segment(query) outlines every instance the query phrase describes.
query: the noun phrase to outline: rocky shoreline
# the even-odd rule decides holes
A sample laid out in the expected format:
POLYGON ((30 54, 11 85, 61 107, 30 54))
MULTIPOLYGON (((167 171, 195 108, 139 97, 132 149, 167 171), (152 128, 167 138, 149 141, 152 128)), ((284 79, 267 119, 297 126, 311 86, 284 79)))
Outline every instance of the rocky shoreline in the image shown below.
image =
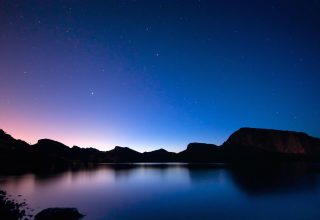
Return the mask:
POLYGON ((18 202, 13 199, 9 198, 10 196, 4 191, 0 190, 0 219, 13 220, 21 219, 28 220, 32 219, 33 215, 32 214, 28 214, 28 208, 26 203, 24 202, 18 202))
POLYGON ((35 216, 32 214, 33 210, 29 208, 26 202, 19 202, 13 199, 4 191, 0 189, 0 219, 11 220, 58 220, 56 219, 63 220, 78 220, 85 216, 81 213, 75 208, 48 208, 41 211, 37 214, 35 216))

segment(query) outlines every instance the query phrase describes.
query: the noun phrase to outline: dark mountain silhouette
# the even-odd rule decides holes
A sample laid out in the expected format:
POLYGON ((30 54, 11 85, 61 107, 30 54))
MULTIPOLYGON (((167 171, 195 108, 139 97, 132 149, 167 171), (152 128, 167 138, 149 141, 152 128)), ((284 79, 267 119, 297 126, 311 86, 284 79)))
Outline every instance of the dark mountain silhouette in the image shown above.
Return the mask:
POLYGON ((39 140, 36 144, 30 145, 23 141, 15 139, 0 129, 0 171, 4 172, 10 169, 17 170, 54 170, 80 166, 90 163, 121 163, 144 162, 187 162, 196 163, 219 162, 245 162, 294 159, 305 160, 315 160, 320 161, 320 139, 312 137, 304 133, 298 132, 266 129, 246 128, 242 128, 235 132, 220 146, 212 144, 196 143, 190 143, 185 150, 178 153, 171 152, 161 149, 149 152, 140 153, 127 147, 121 147, 117 146, 113 149, 109 151, 102 151, 92 148, 82 148, 75 146, 71 148, 54 140, 44 139, 39 140))
POLYGON ((7 134, 2 130, 0 128, 0 151, 3 152, 8 151, 23 150, 28 146, 30 146, 27 143, 21 140, 17 140, 13 138, 13 137, 8 134, 7 134))
POLYGON ((232 134, 222 146, 228 155, 234 160, 236 156, 239 159, 249 158, 252 159, 256 158, 258 159, 272 157, 277 157, 306 158, 310 159, 315 158, 320 158, 320 139, 312 137, 304 133, 300 132, 286 131, 267 129, 246 128, 242 128, 232 134))
POLYGON ((149 152, 144 152, 142 155, 143 161, 158 162, 176 162, 177 160, 177 154, 173 152, 169 152, 166 150, 161 148, 161 149, 156 150, 149 152))
POLYGON ((187 149, 179 153, 178 153, 180 162, 181 161, 194 162, 208 162, 215 161, 219 162, 223 160, 224 158, 224 152, 222 148, 222 147, 213 144, 197 143, 191 143, 187 145, 187 149))
POLYGON ((34 150, 36 150, 44 153, 53 154, 66 154, 70 152, 70 148, 67 146, 59 142, 53 140, 47 139, 41 139, 34 145, 33 146, 34 150))
POLYGON ((141 157, 141 153, 138 152, 127 147, 123 147, 117 146, 115 148, 105 153, 107 158, 108 158, 108 162, 137 162, 139 161, 141 157))
POLYGON ((71 160, 80 162, 89 163, 95 163, 110 162, 105 157, 104 153, 94 148, 81 148, 77 146, 73 146, 71 149, 71 160))

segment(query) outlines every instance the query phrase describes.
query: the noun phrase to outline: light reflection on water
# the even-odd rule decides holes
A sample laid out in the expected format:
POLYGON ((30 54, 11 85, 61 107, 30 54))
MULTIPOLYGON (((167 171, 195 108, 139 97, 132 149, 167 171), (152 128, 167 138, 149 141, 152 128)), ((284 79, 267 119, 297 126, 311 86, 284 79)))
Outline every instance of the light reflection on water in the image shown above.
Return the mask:
POLYGON ((218 166, 196 167, 185 164, 153 164, 119 165, 103 164, 94 169, 71 171, 53 175, 39 176, 32 174, 13 176, 0 177, 0 188, 15 196, 22 194, 17 199, 26 198, 30 207, 35 209, 35 213, 47 207, 76 207, 83 213, 87 215, 84 219, 92 220, 119 219, 214 219, 320 219, 320 211, 318 207, 320 203, 320 173, 306 165, 284 166, 278 165, 274 167, 251 169, 228 169, 218 166))

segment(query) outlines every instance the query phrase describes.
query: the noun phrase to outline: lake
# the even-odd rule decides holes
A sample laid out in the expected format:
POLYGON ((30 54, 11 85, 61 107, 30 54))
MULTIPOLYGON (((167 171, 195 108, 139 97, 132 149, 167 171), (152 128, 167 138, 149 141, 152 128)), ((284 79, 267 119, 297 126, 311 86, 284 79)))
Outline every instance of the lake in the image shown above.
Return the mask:
POLYGON ((214 164, 204 166, 203 165, 175 164, 124 164, 118 165, 102 164, 94 168, 75 171, 70 171, 49 175, 42 175, 28 174, 16 176, 0 176, 0 188, 6 191, 19 201, 25 200, 31 208, 35 209, 34 214, 43 209, 50 207, 77 207, 81 213, 86 214, 85 220, 172 219, 207 219, 224 220, 243 219, 247 220, 254 219, 264 220, 303 219, 320 219, 320 170, 318 165, 299 164, 283 165, 278 164, 264 167, 259 166, 237 168, 232 168, 214 164))

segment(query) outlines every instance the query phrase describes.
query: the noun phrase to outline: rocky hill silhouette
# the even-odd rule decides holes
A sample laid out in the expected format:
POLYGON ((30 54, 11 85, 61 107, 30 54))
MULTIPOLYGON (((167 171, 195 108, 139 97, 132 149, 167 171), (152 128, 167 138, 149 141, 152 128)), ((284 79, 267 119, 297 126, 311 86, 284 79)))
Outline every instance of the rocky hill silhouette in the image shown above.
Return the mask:
POLYGON ((252 128, 241 128, 235 132, 220 146, 212 144, 198 143, 190 143, 187 147, 187 149, 177 153, 169 152, 164 149, 141 153, 130 148, 117 146, 113 149, 108 151, 102 151, 92 148, 81 148, 77 146, 69 147, 57 141, 46 139, 42 139, 32 146, 21 140, 17 140, 0 129, 0 171, 5 172, 11 170, 17 171, 22 170, 38 171, 55 170, 81 166, 89 164, 102 163, 123 163, 146 162, 178 162, 201 163, 215 162, 224 163, 240 162, 244 163, 256 161, 285 160, 315 160, 320 161, 320 139, 308 135, 300 132, 252 128))
POLYGON ((286 131, 267 129, 241 128, 232 134, 222 146, 231 159, 269 159, 270 157, 287 158, 316 159, 320 158, 320 139, 312 137, 302 132, 286 131))

